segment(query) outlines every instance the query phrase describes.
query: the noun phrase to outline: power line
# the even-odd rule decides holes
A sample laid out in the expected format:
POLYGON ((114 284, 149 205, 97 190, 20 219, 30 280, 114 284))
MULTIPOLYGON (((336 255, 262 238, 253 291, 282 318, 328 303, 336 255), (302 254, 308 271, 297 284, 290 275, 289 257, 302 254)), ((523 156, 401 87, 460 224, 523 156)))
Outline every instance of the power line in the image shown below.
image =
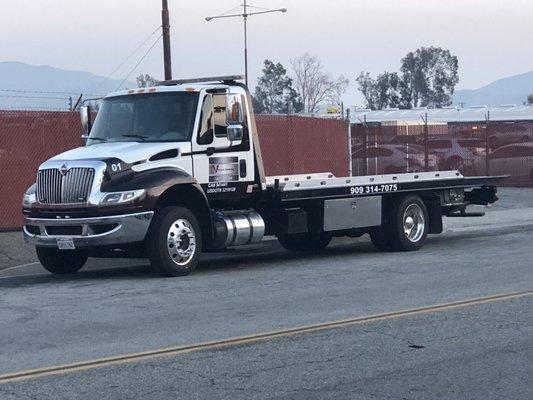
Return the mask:
POLYGON ((153 32, 149 34, 147 38, 141 43, 131 52, 128 55, 111 73, 100 82, 96 88, 97 89, 98 89, 106 82, 110 79, 112 75, 120 69, 134 54, 152 38, 155 33, 161 29, 161 26, 158 26, 153 32))
MULTIPOLYGON (((75 91, 71 92, 57 91, 49 91, 29 90, 7 89, 0 89, 0 92, 24 93, 41 94, 61 94, 70 95, 75 94, 79 95, 81 93, 75 91)), ((103 96, 100 94, 96 94, 84 93, 85 95, 96 96, 103 96)))
POLYGON ((219 16, 224 16, 232 13, 233 12, 234 12, 241 8, 240 4, 239 6, 234 7, 231 9, 220 14, 217 15, 219 16))
POLYGON ((133 72, 141 63, 159 41, 163 35, 161 34, 148 49, 135 65, 130 71, 117 88, 116 90, 118 90, 126 81, 133 72))
POLYGON ((269 10, 269 8, 262 7, 258 6, 254 6, 249 4, 247 4, 247 7, 250 8, 258 9, 263 10, 269 10))
POLYGON ((49 99, 60 100, 67 100, 70 98, 66 97, 61 97, 41 96, 35 96, 17 95, 0 95, 0 98, 16 98, 35 99, 46 99, 51 100, 49 99))

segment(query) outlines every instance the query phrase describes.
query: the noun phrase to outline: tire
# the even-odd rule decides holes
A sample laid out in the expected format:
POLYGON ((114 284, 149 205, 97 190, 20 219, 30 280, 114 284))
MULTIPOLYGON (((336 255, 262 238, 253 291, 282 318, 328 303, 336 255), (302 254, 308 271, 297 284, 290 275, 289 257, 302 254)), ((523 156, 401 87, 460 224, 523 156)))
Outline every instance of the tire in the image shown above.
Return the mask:
POLYGON ((42 266, 48 271, 54 274, 59 274, 63 275, 68 274, 73 274, 80 270, 85 264, 88 258, 86 254, 78 250, 59 250, 54 248, 40 247, 36 247, 37 256, 42 266))
POLYGON ((387 252, 393 250, 390 240, 386 233, 384 228, 381 227, 372 229, 370 232, 370 236, 372 243, 379 251, 387 252))
POLYGON ((385 227, 386 236, 390 244, 390 248, 395 251, 415 251, 422 247, 426 240, 429 226, 429 221, 427 209, 424 203, 420 197, 415 195, 410 195, 399 199, 393 203, 389 213, 385 227))
POLYGON ((182 207, 165 207, 157 210, 152 222, 147 236, 146 243, 148 257, 153 268, 162 275, 172 277, 188 275, 197 267, 202 249, 202 240, 201 229, 197 219, 191 211, 182 207))
POLYGON ((327 233, 316 233, 314 234, 287 234, 278 236, 278 239, 281 245, 286 249, 290 251, 301 252, 307 252, 318 251, 322 250, 328 246, 332 239, 332 235, 327 233))

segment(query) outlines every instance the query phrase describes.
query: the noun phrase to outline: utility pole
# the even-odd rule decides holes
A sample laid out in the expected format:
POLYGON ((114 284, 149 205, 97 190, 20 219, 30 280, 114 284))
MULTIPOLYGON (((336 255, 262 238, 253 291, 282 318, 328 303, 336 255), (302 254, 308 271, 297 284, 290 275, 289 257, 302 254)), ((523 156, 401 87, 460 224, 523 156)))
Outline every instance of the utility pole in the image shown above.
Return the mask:
POLYGON ((243 9, 243 13, 235 14, 222 14, 217 16, 209 17, 204 18, 206 21, 210 21, 214 19, 226 18, 235 17, 243 17, 244 45, 244 56, 245 78, 245 82, 248 86, 248 60, 247 35, 247 20, 249 16, 254 15, 270 13, 276 12, 280 12, 284 13, 288 10, 286 8, 276 9, 264 9, 260 7, 261 11, 253 12, 248 12, 248 7, 254 7, 247 4, 247 0, 244 0, 242 5, 243 9))
POLYGON ((247 9, 247 0, 243 0, 243 18, 244 40, 244 53, 245 75, 245 85, 248 86, 248 66, 247 45, 247 16, 248 18, 247 9))
POLYGON ((168 6, 168 0, 162 0, 162 31, 163 47, 164 69, 164 80, 171 80, 172 78, 171 58, 170 37, 169 13, 168 6))

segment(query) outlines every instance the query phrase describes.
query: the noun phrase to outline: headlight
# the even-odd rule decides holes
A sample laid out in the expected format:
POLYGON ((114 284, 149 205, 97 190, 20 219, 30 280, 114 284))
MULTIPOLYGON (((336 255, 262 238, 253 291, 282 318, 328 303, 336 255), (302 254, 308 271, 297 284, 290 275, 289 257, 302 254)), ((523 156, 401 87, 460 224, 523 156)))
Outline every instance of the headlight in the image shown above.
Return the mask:
POLYGON ((26 191, 23 197, 23 199, 22 203, 24 207, 30 207, 31 205, 32 204, 36 202, 36 184, 32 184, 26 191))
POLYGON ((101 198, 100 203, 102 205, 108 205, 124 203, 133 201, 141 196, 145 193, 145 189, 139 189, 141 190, 136 190, 119 192, 107 193, 101 198))

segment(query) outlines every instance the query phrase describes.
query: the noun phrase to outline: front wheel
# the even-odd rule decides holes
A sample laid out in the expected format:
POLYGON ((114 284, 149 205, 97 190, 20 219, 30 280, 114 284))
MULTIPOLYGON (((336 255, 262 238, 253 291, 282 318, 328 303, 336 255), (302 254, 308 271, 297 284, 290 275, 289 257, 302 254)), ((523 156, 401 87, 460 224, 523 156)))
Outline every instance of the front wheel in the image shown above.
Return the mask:
POLYGON ((201 229, 197 219, 191 211, 182 207, 166 207, 157 211, 153 220, 146 240, 148 255, 152 266, 160 273, 165 276, 182 276, 187 275, 193 271, 197 266, 202 249, 201 229))
POLYGON ((332 238, 332 235, 327 233, 307 233, 305 234, 287 234, 279 235, 278 239, 281 245, 286 249, 292 251, 305 252, 314 251, 318 251, 323 249, 328 246, 332 238))
POLYGON ((86 254, 78 250, 59 250, 54 248, 40 247, 36 247, 36 253, 40 263, 46 270, 54 274, 73 274, 80 270, 84 265, 88 258, 86 254))

